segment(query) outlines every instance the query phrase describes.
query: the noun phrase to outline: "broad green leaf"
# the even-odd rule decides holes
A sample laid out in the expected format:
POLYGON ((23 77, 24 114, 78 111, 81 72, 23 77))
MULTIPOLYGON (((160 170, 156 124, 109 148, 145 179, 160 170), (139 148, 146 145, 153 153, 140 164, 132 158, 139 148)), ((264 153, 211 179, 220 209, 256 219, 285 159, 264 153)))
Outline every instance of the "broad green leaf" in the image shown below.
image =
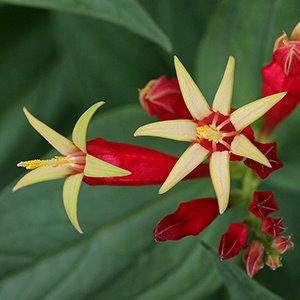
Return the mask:
POLYGON ((133 0, 87 0, 83 1, 69 0, 0 0, 4 3, 24 6, 28 6, 68 12, 97 18, 120 25, 160 45, 166 50, 170 52, 172 48, 171 44, 168 38, 159 27, 151 18, 145 10, 141 7, 137 1, 133 0))
MULTIPOLYGON (((219 0, 199 0, 189 1, 187 6, 186 1, 180 0, 139 0, 142 4, 158 22, 162 27, 172 42, 174 52, 180 59, 189 72, 194 71, 194 62, 199 40, 200 40, 205 33, 212 16, 219 0)), ((175 73, 172 57, 170 60, 171 66, 170 70, 171 74, 175 74, 175 73)))
POLYGON ((215 264, 219 272, 219 274, 223 280, 225 285, 228 290, 230 297, 230 299, 235 300, 245 299, 246 300, 255 300, 259 299, 270 300, 279 300, 283 298, 281 298, 261 285, 254 279, 249 278, 244 270, 239 267, 232 261, 220 261, 219 257, 212 249, 203 248, 209 251, 208 255, 215 264))

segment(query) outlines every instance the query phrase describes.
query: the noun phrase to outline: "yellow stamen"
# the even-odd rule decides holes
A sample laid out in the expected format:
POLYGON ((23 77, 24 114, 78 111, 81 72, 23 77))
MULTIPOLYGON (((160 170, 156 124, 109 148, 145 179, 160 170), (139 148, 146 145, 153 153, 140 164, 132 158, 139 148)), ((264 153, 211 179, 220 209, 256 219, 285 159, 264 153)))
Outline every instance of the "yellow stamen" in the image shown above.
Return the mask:
POLYGON ((220 142, 223 138, 223 136, 222 132, 219 131, 216 126, 212 125, 203 125, 205 126, 200 126, 196 128, 197 134, 199 138, 204 138, 210 141, 220 142))
POLYGON ((43 166, 51 166, 55 167, 60 165, 72 163, 72 162, 69 158, 62 156, 55 156, 55 157, 49 160, 43 160, 37 159, 33 160, 23 161, 17 164, 18 167, 23 167, 27 169, 27 170, 31 170, 36 169, 43 166))

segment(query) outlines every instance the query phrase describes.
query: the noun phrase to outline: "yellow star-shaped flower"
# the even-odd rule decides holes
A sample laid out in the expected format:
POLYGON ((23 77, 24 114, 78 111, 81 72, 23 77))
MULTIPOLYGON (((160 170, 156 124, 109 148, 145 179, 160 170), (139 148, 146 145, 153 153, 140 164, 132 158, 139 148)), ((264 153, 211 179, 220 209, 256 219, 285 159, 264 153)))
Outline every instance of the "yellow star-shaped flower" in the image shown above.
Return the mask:
POLYGON ((160 188, 159 193, 165 193, 192 171, 206 159, 209 158, 210 173, 213 185, 217 196, 220 214, 224 212, 228 205, 230 189, 230 173, 229 168, 230 154, 233 154, 254 160, 268 167, 272 167, 263 153, 246 137, 246 128, 252 123, 262 116, 285 96, 285 92, 276 94, 254 101, 234 111, 231 108, 231 102, 233 90, 235 60, 230 56, 223 77, 214 98, 212 108, 210 108, 205 98, 187 71, 177 57, 175 57, 175 67, 181 91, 186 105, 195 120, 188 120, 182 119, 157 122, 145 125, 137 129, 134 136, 150 136, 161 137, 181 141, 191 142, 191 144, 178 160, 164 183, 160 188))
POLYGON ((19 167, 23 167, 31 171, 21 178, 12 190, 16 191, 25 186, 45 181, 66 178, 63 189, 63 200, 66 212, 71 222, 78 232, 82 233, 77 216, 77 203, 79 190, 84 176, 93 177, 113 177, 130 175, 130 172, 99 159, 87 153, 86 144, 86 135, 89 122, 94 114, 105 102, 98 102, 91 106, 78 120, 73 130, 71 141, 58 133, 36 118, 25 108, 23 110, 29 122, 35 130, 49 142, 62 156, 56 156, 49 160, 44 160, 36 159, 27 161, 23 161, 18 164, 19 167))

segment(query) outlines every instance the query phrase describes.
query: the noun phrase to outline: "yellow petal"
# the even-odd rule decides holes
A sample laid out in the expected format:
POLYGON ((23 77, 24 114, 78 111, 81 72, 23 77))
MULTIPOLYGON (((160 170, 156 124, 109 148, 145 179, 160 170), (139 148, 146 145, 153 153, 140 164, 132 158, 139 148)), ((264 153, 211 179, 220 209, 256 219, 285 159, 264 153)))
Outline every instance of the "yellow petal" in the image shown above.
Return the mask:
POLYGON ((211 113, 209 106, 205 98, 189 74, 185 68, 176 56, 174 58, 175 67, 180 87, 185 103, 191 114, 195 119, 200 120, 207 116, 211 113))
POLYGON ((145 125, 138 128, 134 134, 134 136, 152 136, 166 138, 181 141, 191 141, 195 140, 197 136, 196 131, 197 124, 193 121, 180 119, 181 120, 173 120, 157 122, 145 125))
POLYGON ((63 200, 65 209, 68 216, 72 224, 78 232, 83 233, 78 222, 77 209, 78 196, 82 180, 84 175, 82 173, 78 174, 72 175, 66 178, 63 189, 63 200))
POLYGON ((78 148, 84 152, 86 152, 86 139, 87 129, 90 121, 93 115, 94 115, 98 108, 100 108, 105 102, 101 101, 103 102, 98 102, 93 105, 81 115, 74 127, 72 135, 72 139, 74 143, 78 148))
POLYGON ((284 32, 282 32, 281 36, 280 36, 276 39, 274 44, 273 51, 274 52, 279 48, 284 47, 289 41, 289 39, 286 33, 284 32))
POLYGON ((84 171, 84 175, 90 177, 116 177, 127 176, 131 174, 131 172, 113 165, 102 160, 98 159, 95 157, 87 154, 86 157, 86 163, 84 171))
POLYGON ((258 119, 262 116, 270 109, 282 99, 286 94, 286 92, 281 92, 283 93, 280 93, 265 97, 250 103, 238 109, 231 114, 230 119, 233 125, 235 126, 236 130, 241 130, 243 129, 258 119))
POLYGON ((45 124, 36 118, 24 107, 23 110, 29 122, 36 131, 41 135, 58 151, 62 154, 64 155, 68 155, 72 153, 77 150, 77 147, 69 140, 55 131, 45 124))
POLYGON ((234 72, 235 66, 235 62, 234 57, 230 56, 221 82, 218 89, 213 102, 213 107, 212 107, 215 112, 219 112, 227 116, 230 112, 232 95, 233 94, 234 72))
POLYGON ((13 189, 14 192, 23 187, 33 184, 45 181, 53 180, 63 178, 71 174, 72 174, 72 170, 66 166, 59 166, 55 167, 49 166, 44 166, 31 171, 21 178, 17 183, 13 189))
POLYGON ((295 27, 293 30, 291 35, 290 38, 293 41, 300 41, 300 21, 295 27))
POLYGON ((237 155, 254 160, 268 167, 272 167, 270 163, 264 154, 247 138, 243 135, 237 135, 233 140, 231 144, 231 152, 237 155))
POLYGON ((205 160, 209 152, 209 151, 204 148, 200 145, 196 143, 188 148, 182 155, 178 160, 168 176, 164 183, 160 188, 159 193, 162 194, 168 191, 192 171, 205 160))
POLYGON ((226 210, 229 201, 230 185, 230 179, 229 156, 229 152, 225 151, 219 152, 220 151, 212 153, 209 166, 210 168, 210 174, 212 181, 216 194, 218 202, 220 215, 226 210))

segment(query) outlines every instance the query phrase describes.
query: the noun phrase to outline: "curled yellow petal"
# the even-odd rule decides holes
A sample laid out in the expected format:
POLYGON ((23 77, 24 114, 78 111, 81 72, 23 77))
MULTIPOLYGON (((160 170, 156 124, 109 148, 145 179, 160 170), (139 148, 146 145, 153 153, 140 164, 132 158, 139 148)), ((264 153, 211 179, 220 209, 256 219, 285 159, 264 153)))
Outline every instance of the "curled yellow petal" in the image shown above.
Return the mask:
POLYGON ((28 173, 20 179, 14 187, 13 190, 14 192, 23 187, 37 183, 45 181, 53 180, 63 178, 71 174, 72 174, 72 170, 66 166, 59 166, 55 167, 49 166, 45 166, 33 170, 28 173))
POLYGON ((113 165, 102 160, 98 159, 95 157, 87 154, 86 157, 86 163, 84 171, 84 175, 90 177, 116 177, 127 176, 131 174, 131 172, 113 165))
POLYGON ((24 107, 23 110, 29 122, 36 131, 41 135, 58 151, 62 154, 64 155, 68 155, 72 153, 77 150, 77 147, 69 140, 63 136, 58 133, 54 130, 42 122, 40 121, 35 117, 24 107))
POLYGON ((231 152, 237 155, 254 160, 268 167, 272 167, 270 163, 264 154, 247 138, 243 135, 237 135, 233 140, 231 144, 231 152))
POLYGON ((200 120, 207 116, 211 113, 209 106, 205 98, 185 68, 177 57, 175 55, 174 59, 175 67, 181 91, 186 105, 191 114, 195 119, 200 120))
POLYGON ((105 102, 101 101, 103 102, 98 102, 93 105, 81 115, 74 127, 72 135, 72 139, 74 143, 78 148, 84 152, 86 152, 86 139, 87 129, 90 121, 93 115, 94 115, 98 108, 100 108, 105 102))
POLYGON ((230 56, 221 82, 215 96, 212 107, 215 112, 219 112, 223 114, 223 115, 227 115, 230 113, 232 96, 233 92, 234 74, 235 62, 234 57, 230 56))
POLYGON ((210 173, 212 181, 216 194, 218 202, 220 215, 226 210, 229 201, 230 185, 230 179, 229 156, 229 151, 223 151, 221 152, 216 152, 212 153, 209 166, 210 168, 210 173))
POLYGON ((283 47, 287 44, 288 44, 289 40, 289 39, 286 33, 284 32, 282 32, 282 33, 275 41, 273 49, 273 52, 275 52, 278 48, 283 47))
POLYGON ((134 134, 134 136, 152 136, 166 138, 174 140, 183 141, 191 141, 195 140, 197 136, 196 131, 197 124, 191 120, 187 120, 182 119, 178 120, 172 120, 157 122, 145 125, 138 128, 134 134))
POLYGON ((83 233, 78 221, 77 210, 77 208, 78 196, 82 180, 84 175, 82 173, 78 174, 72 175, 66 178, 63 189, 63 200, 65 209, 68 216, 72 224, 78 232, 83 233))
POLYGON ((292 32, 290 38, 293 41, 300 41, 300 21, 295 27, 292 32))
POLYGON ((197 143, 195 143, 188 148, 181 156, 178 160, 165 181, 161 187, 158 193, 162 194, 168 191, 192 171, 205 160, 209 152, 208 150, 207 150, 197 143))
POLYGON ((281 92, 283 93, 279 93, 259 99, 244 106, 240 108, 235 111, 230 115, 230 119, 233 125, 235 126, 236 130, 241 130, 243 129, 261 117, 270 109, 280 101, 286 94, 286 92, 281 92))

